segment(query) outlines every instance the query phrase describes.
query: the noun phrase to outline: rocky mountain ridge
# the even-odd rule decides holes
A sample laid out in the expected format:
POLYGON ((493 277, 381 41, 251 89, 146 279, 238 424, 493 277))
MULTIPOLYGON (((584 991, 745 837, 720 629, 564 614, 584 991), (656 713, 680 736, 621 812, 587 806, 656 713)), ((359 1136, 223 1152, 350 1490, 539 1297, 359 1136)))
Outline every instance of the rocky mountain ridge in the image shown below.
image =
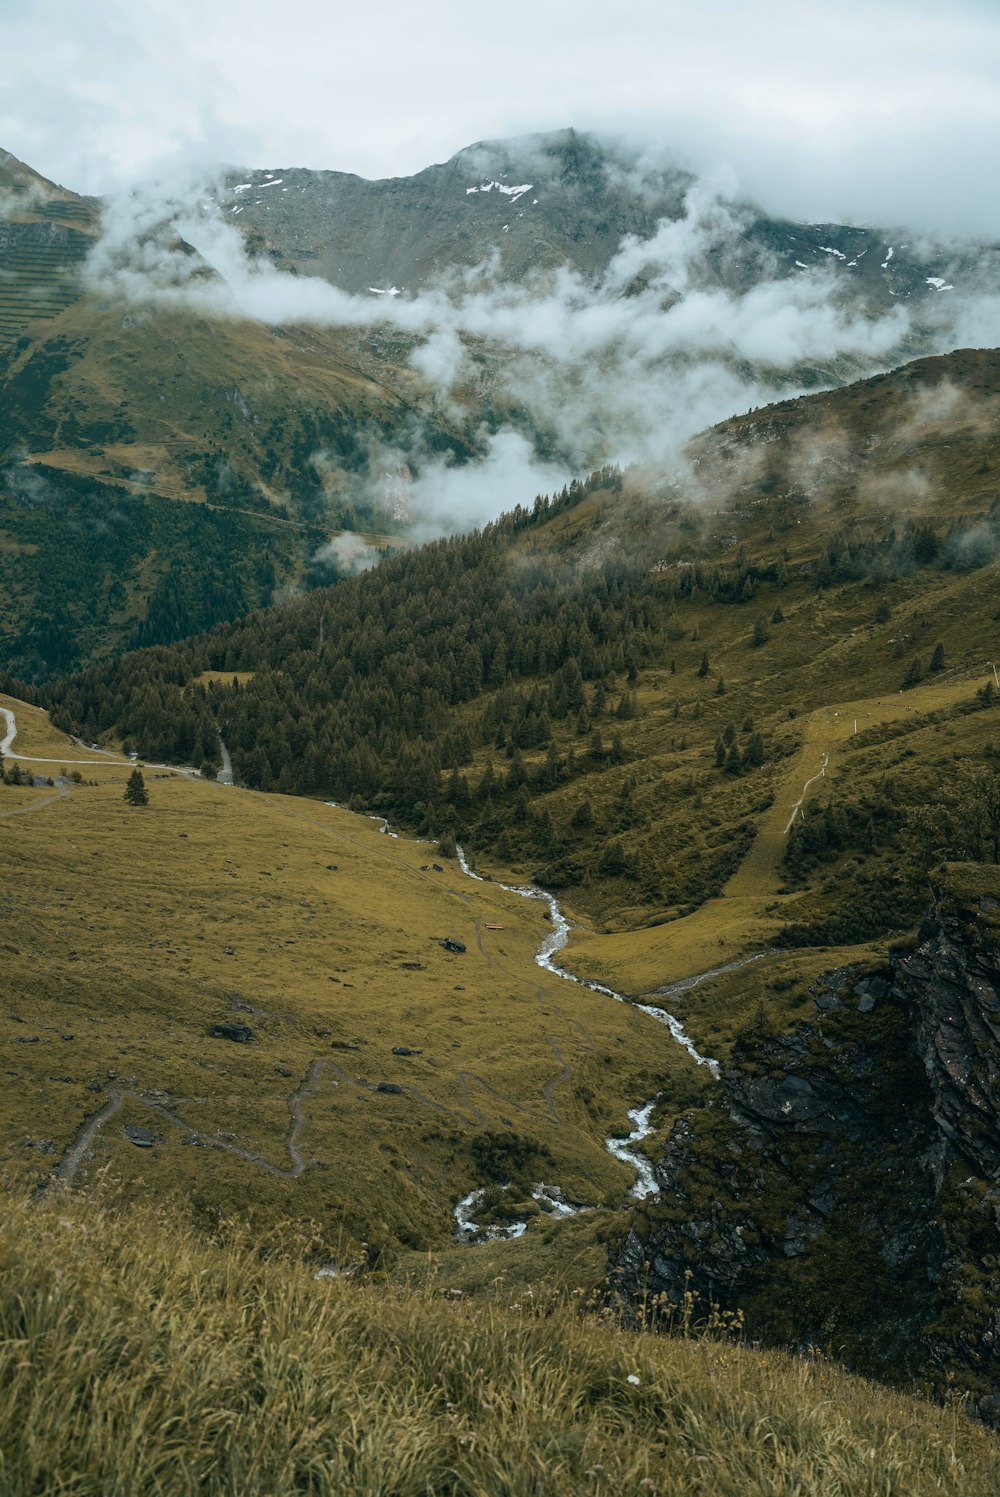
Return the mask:
MULTIPOLYGON (((291 168, 229 171, 217 201, 224 216, 240 228, 252 253, 268 257, 278 268, 321 277, 353 294, 411 295, 444 276, 462 274, 484 265, 504 283, 568 269, 595 284, 605 276, 626 240, 654 241, 660 227, 691 214, 689 193, 712 191, 678 164, 648 157, 624 143, 568 129, 547 134, 480 142, 412 176, 371 181, 347 173, 291 168)), ((733 200, 708 236, 697 274, 704 283, 743 293, 763 276, 793 277, 820 269, 837 271, 840 293, 886 307, 896 299, 933 298, 982 275, 984 251, 915 243, 905 230, 890 227, 797 223, 774 217, 748 201, 733 200)), ((624 284, 625 295, 644 283, 642 268, 624 284)))

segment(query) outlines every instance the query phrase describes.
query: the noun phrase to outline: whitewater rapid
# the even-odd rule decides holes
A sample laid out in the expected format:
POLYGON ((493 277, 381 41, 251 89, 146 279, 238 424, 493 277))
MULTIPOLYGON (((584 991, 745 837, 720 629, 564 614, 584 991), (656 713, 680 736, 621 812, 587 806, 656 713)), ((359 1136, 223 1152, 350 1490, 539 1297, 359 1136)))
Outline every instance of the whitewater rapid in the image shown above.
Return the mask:
MULTIPOLYGON (((519 896, 545 902, 549 909, 552 930, 543 940, 535 956, 536 963, 545 970, 558 977, 582 986, 591 991, 601 993, 619 1003, 631 1003, 624 995, 601 983, 579 977, 558 965, 552 958, 566 946, 569 937, 570 923, 553 895, 534 885, 507 885, 497 881, 485 880, 471 869, 460 845, 456 849, 459 865, 466 876, 481 882, 495 882, 496 886, 519 896)), ((682 1046, 697 1064, 705 1066, 716 1080, 719 1075, 719 1066, 716 1060, 701 1054, 686 1033, 680 1020, 663 1008, 651 1004, 635 1003, 631 1005, 668 1028, 675 1041, 682 1046)))
MULTIPOLYGON (((460 868, 465 875, 479 882, 494 882, 496 886, 521 897, 543 901, 548 907, 552 929, 544 938, 535 955, 536 963, 549 973, 624 1004, 631 1002, 624 995, 601 983, 578 977, 556 963, 554 958, 568 943, 570 923, 552 894, 534 885, 509 885, 493 880, 485 880, 470 867, 462 846, 456 845, 456 853, 460 868)), ((606 1140, 606 1147, 615 1157, 635 1170, 637 1178, 629 1193, 638 1200, 658 1193, 660 1188, 648 1158, 634 1146, 654 1131, 651 1119, 657 1102, 657 1097, 627 1111, 634 1128, 625 1138, 612 1136, 606 1140)), ((668 1029, 676 1043, 680 1044, 697 1064, 706 1067, 715 1080, 719 1078, 719 1062, 699 1052, 675 1015, 656 1005, 637 1003, 631 1005, 668 1029)), ((459 1238, 466 1239, 478 1231, 472 1215, 484 1194, 481 1188, 470 1193, 454 1208, 459 1238)), ((527 1223, 520 1222, 487 1229, 485 1236, 516 1238, 524 1232, 527 1223)), ((566 1205, 560 1214, 571 1214, 574 1208, 566 1205)), ((536 1185, 536 1192, 545 1189, 536 1185)))

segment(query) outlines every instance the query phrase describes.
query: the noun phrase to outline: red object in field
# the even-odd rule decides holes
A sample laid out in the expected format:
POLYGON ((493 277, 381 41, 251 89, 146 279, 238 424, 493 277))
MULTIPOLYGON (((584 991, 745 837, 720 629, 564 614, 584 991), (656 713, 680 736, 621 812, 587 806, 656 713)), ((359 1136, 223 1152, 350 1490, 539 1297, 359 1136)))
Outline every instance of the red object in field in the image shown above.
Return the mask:
POLYGON ((499 931, 504 929, 504 925, 496 923, 487 923, 486 929, 492 931, 499 931))

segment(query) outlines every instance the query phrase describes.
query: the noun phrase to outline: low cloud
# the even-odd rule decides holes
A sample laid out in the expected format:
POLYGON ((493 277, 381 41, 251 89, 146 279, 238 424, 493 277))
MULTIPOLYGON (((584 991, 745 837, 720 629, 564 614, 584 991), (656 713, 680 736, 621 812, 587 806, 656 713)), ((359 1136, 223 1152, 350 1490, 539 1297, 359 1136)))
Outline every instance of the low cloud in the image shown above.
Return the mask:
MULTIPOLYGON (((668 465, 694 433, 728 416, 810 388, 877 371, 922 350, 940 352, 961 342, 995 342, 1000 334, 1000 298, 965 298, 956 293, 874 315, 846 296, 842 274, 831 263, 788 277, 745 239, 754 212, 733 199, 734 185, 725 179, 687 179, 677 218, 663 220, 649 239, 627 236, 596 285, 566 266, 516 283, 500 280, 495 262, 453 273, 414 296, 354 296, 317 277, 282 273, 265 258, 249 259, 239 228, 219 215, 219 183, 206 178, 196 185, 175 183, 113 200, 86 272, 91 289, 137 302, 183 307, 214 317, 252 317, 265 323, 388 328, 412 340, 411 364, 436 404, 450 419, 473 421, 485 393, 493 412, 493 425, 480 436, 481 460, 462 466, 446 458, 428 460, 417 428, 411 450, 385 454, 382 465, 412 464, 411 518, 428 533, 472 525, 605 462, 668 465), (749 289, 734 292, 719 283, 727 261, 741 273, 727 279, 749 289)), ((638 162, 619 168, 640 177, 655 167, 638 162)), ((324 483, 342 481, 332 457, 324 483)))
POLYGON ((361 536, 354 533, 345 531, 340 533, 319 549, 312 559, 314 565, 329 569, 339 576, 351 576, 375 566, 381 557, 379 551, 361 536))

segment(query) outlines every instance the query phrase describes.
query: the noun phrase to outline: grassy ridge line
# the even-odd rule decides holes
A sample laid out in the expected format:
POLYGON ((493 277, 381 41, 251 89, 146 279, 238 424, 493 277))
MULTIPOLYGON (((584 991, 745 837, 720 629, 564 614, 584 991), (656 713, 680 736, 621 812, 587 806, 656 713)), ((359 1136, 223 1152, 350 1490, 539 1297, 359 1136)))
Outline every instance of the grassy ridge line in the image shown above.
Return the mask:
POLYGON ((339 1497, 495 1497, 568 1493, 738 1497, 923 1497, 942 1492, 974 1497, 995 1493, 1000 1473, 996 1441, 955 1408, 940 1409, 885 1391, 826 1364, 719 1343, 630 1332, 572 1300, 522 1298, 474 1306, 432 1288, 419 1292, 377 1281, 321 1280, 293 1261, 303 1243, 235 1239, 211 1246, 152 1209, 127 1214, 70 1196, 40 1207, 9 1197, 0 1218, 0 1479, 6 1497, 61 1491, 79 1497, 139 1497, 168 1494, 287 1497, 305 1491, 339 1497))

